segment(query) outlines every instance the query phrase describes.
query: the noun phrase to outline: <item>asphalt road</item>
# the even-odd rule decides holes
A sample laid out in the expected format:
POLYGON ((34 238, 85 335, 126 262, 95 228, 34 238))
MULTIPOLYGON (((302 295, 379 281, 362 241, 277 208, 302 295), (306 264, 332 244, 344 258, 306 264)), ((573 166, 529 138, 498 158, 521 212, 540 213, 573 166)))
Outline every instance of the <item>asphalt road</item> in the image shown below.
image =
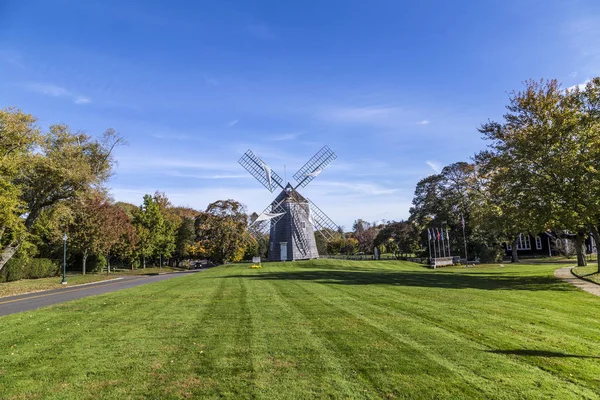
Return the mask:
POLYGON ((117 280, 104 281, 88 284, 32 293, 0 298, 0 316, 32 310, 68 301, 79 299, 85 297, 102 294, 124 289, 135 287, 146 284, 170 279, 181 276, 185 274, 196 273, 202 270, 200 270, 172 273, 162 275, 144 276, 126 276, 121 279, 117 280))

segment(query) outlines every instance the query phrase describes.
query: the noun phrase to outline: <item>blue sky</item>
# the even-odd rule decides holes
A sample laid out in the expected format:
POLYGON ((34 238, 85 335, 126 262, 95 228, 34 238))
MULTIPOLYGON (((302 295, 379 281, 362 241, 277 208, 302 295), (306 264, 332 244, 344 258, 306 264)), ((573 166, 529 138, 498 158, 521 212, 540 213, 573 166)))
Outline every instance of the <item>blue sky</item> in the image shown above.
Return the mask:
POLYGON ((252 149, 283 176, 285 164, 288 178, 326 143, 337 153, 338 159, 302 192, 338 223, 350 228, 353 220, 406 219, 416 182, 451 162, 467 160, 485 145, 476 129, 483 121, 501 118, 509 93, 528 78, 557 78, 566 86, 576 85, 600 73, 600 2, 594 1, 230 1, 0 1, 0 107, 15 106, 38 117, 40 126, 63 121, 75 129, 97 134, 112 126, 129 140, 129 146, 118 149, 116 173, 110 183, 115 199, 140 204, 143 194, 163 190, 175 204, 204 209, 209 202, 230 197, 245 203, 251 211, 261 211, 274 198, 236 162, 246 149, 252 149))

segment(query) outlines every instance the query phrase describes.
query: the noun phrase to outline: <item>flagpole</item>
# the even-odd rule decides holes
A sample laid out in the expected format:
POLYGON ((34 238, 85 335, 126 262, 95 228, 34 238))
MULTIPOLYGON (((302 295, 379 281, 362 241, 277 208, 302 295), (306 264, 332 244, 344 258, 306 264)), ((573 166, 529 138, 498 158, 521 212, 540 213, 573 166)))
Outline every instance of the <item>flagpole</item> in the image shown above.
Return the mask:
POLYGON ((446 257, 446 249, 444 237, 443 230, 443 228, 440 228, 441 232, 441 238, 443 253, 443 257, 446 257))
POLYGON ((431 266, 432 261, 433 261, 431 257, 431 234, 429 230, 429 228, 427 228, 428 240, 429 258, 430 264, 431 266))
POLYGON ((437 241, 438 253, 438 257, 442 258, 441 254, 440 241, 439 232, 437 228, 435 228, 435 237, 437 241))
POLYGON ((436 251, 436 240, 434 228, 431 228, 433 237, 433 244, 434 258, 437 258, 436 251))
POLYGON ((464 215, 461 215, 462 228, 463 234, 464 245, 465 255, 465 265, 469 264, 468 263, 467 246, 465 228, 465 224, 464 215))
POLYGON ((450 242, 448 226, 446 228, 446 236, 448 248, 448 257, 451 257, 451 253, 450 242))

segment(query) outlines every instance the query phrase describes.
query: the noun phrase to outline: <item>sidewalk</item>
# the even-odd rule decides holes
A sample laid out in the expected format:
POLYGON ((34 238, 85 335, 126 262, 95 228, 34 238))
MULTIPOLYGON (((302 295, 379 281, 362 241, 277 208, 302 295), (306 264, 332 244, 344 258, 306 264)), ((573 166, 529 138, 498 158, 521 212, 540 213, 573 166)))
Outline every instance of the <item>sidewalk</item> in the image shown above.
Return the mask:
POLYGON ((592 283, 588 281, 578 278, 572 274, 571 269, 575 267, 564 267, 558 269, 554 271, 554 276, 583 290, 596 296, 600 296, 600 285, 592 283))

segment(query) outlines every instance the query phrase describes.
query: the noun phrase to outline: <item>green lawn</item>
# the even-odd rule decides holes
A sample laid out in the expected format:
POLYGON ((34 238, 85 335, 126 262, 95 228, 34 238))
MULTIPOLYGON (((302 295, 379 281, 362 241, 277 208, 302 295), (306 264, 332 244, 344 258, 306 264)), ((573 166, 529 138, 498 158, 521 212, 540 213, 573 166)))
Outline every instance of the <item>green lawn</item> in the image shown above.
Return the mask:
POLYGON ((553 271, 561 265, 487 266, 428 270, 414 264, 394 261, 365 262, 320 260, 298 263, 264 263, 262 269, 253 270, 247 265, 228 265, 150 285, 68 303, 54 307, 0 318, 0 399, 30 399, 221 398, 303 399, 308 398, 422 398, 426 399, 513 398, 600 398, 600 299, 554 279, 553 271))
POLYGON ((580 277, 582 277, 597 283, 600 284, 600 273, 598 273, 598 267, 596 263, 591 263, 584 267, 575 267, 573 270, 574 274, 580 277))

